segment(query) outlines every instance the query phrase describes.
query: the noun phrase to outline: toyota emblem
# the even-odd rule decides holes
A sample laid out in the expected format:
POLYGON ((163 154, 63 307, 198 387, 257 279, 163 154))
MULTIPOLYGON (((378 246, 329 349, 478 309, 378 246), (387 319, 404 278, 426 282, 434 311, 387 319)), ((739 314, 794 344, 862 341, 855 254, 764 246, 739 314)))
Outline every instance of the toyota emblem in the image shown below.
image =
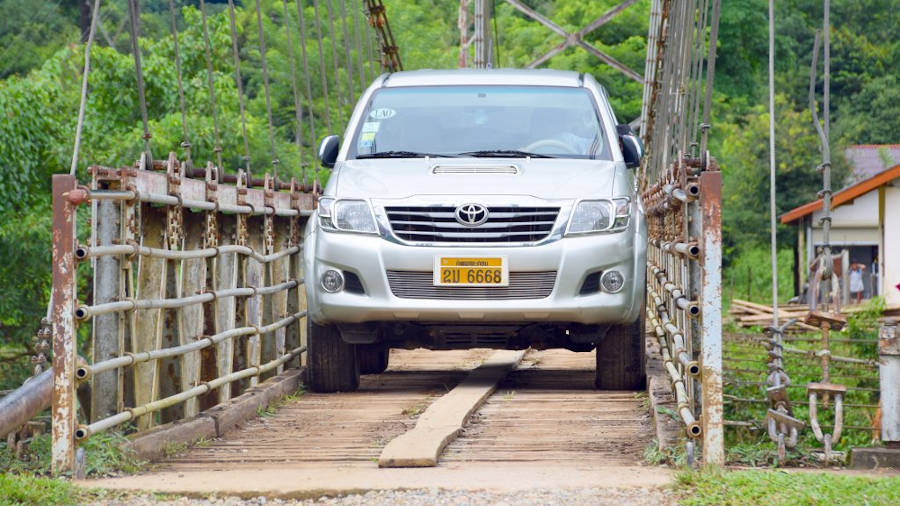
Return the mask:
POLYGON ((486 222, 489 214, 487 208, 480 204, 464 204, 456 208, 455 215, 457 222, 468 227, 476 227, 486 222))

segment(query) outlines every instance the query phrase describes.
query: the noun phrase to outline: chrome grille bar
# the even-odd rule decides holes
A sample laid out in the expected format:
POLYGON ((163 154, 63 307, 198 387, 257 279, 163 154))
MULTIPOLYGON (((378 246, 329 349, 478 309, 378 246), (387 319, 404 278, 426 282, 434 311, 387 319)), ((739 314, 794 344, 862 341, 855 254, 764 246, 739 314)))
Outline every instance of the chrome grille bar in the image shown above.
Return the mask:
POLYGON ((547 238, 551 232, 559 214, 560 207, 520 207, 500 206, 488 208, 488 218, 486 222, 476 227, 468 227, 457 222, 455 214, 456 208, 448 206, 423 206, 419 207, 384 207, 394 234, 401 239, 422 242, 449 243, 463 243, 467 242, 490 243, 534 242, 547 238))

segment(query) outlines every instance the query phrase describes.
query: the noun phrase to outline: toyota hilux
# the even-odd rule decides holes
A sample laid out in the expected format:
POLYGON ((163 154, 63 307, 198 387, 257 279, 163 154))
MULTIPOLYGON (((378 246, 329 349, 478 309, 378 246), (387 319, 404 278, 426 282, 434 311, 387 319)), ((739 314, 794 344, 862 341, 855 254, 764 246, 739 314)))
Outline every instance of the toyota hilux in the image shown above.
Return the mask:
POLYGON ((350 117, 343 139, 335 135, 323 138, 318 149, 321 165, 333 169, 305 231, 303 251, 307 301, 307 386, 316 391, 350 391, 358 388, 360 375, 385 371, 391 348, 457 349, 482 347, 508 349, 557 348, 596 353, 596 387, 606 389, 641 388, 645 378, 642 324, 645 290, 647 231, 634 173, 643 152, 641 143, 627 124, 618 124, 605 89, 589 74, 549 70, 461 70, 402 71, 379 76, 363 94, 350 117))

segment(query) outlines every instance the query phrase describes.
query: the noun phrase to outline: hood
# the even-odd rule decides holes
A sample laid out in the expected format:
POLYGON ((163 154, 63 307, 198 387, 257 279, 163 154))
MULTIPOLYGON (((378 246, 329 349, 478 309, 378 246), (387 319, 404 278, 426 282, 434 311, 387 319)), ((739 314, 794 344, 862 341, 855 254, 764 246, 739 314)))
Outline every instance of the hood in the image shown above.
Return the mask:
POLYGON ((556 159, 542 158, 535 159, 473 158, 462 159, 447 158, 418 159, 365 159, 340 162, 324 193, 341 198, 402 198, 420 195, 477 194, 482 195, 529 195, 543 199, 601 198, 613 196, 615 183, 622 187, 626 181, 616 181, 616 174, 625 170, 621 163, 598 160, 556 159))

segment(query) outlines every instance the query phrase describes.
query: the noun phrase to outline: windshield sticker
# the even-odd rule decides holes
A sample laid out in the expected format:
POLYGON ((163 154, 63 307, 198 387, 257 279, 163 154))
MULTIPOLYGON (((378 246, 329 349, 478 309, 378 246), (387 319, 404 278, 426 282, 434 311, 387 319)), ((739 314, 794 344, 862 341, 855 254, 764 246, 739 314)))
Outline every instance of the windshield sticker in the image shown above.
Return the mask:
POLYGON ((365 122, 362 128, 362 132, 366 133, 369 132, 378 132, 380 127, 380 122, 365 122))
POLYGON ((365 141, 369 141, 374 140, 376 136, 376 132, 363 132, 361 135, 360 140, 365 141))
POLYGON ((379 108, 371 111, 368 117, 379 120, 389 119, 395 116, 397 112, 393 109, 387 108, 379 108))

